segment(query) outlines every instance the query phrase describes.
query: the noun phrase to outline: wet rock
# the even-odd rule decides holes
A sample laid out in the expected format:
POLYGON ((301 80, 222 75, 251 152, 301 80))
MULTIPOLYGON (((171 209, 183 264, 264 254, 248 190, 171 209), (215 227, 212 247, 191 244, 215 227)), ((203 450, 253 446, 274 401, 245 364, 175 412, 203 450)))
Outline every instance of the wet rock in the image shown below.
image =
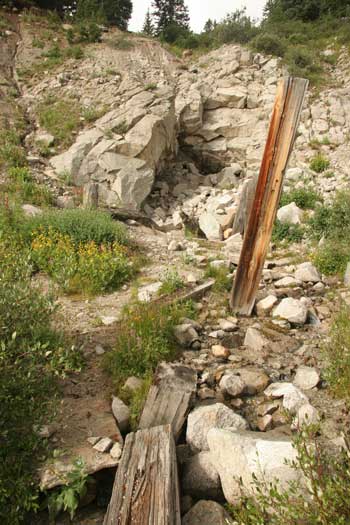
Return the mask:
POLYGON ((130 412, 129 408, 122 400, 117 397, 113 396, 112 407, 112 412, 117 422, 119 428, 122 433, 128 433, 130 426, 130 412))
POLYGON ((306 323, 308 311, 305 305, 299 300, 291 298, 284 298, 281 302, 273 311, 273 317, 282 319, 287 321, 293 324, 302 325, 306 323))
POLYGON ((209 452, 201 452, 188 460, 183 467, 182 484, 181 484, 183 492, 192 496, 196 499, 207 498, 216 500, 223 497, 219 475, 214 463, 209 452))
POLYGON ((288 482, 300 480, 300 473, 291 468, 286 462, 296 460, 297 454, 290 439, 273 437, 257 432, 234 432, 213 427, 208 433, 207 437, 209 449, 219 473, 225 498, 231 504, 238 504, 242 497, 242 487, 245 494, 251 494, 254 486, 254 476, 260 481, 276 482, 281 489, 287 488, 288 482))
POLYGON ((182 525, 233 525, 233 521, 227 512, 224 507, 213 501, 200 501, 182 518, 182 525))
POLYGON ((211 428, 230 428, 236 430, 244 430, 248 429, 248 424, 246 420, 220 402, 212 405, 198 407, 191 412, 188 417, 186 439, 191 448, 195 452, 205 451, 208 450, 207 435, 211 428))
POLYGON ((320 375, 316 369, 312 367, 304 366, 300 366, 297 370, 296 375, 294 379, 293 384, 303 390, 310 390, 315 387, 316 387, 320 380, 320 375))

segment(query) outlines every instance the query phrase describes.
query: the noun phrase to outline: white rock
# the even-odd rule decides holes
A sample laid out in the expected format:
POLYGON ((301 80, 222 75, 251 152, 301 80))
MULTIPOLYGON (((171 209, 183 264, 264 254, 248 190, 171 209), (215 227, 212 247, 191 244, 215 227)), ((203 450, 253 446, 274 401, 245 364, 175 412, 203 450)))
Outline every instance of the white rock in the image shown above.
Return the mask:
POLYGON ((206 212, 200 215, 198 223, 201 230, 205 235, 208 240, 221 240, 221 226, 219 221, 215 214, 206 212))
POLYGON ((275 286, 276 288, 293 287, 299 286, 301 283, 294 278, 290 276, 287 276, 275 282, 275 286))
POLYGON ((237 330, 237 324, 225 319, 224 320, 220 320, 219 323, 220 329, 224 330, 226 332, 235 332, 233 331, 237 330))
POLYGON ((122 453, 122 448, 120 444, 121 443, 115 443, 111 449, 110 452, 111 457, 115 459, 119 459, 121 457, 122 453))
POLYGON ((103 325, 108 326, 109 326, 113 324, 118 320, 117 317, 113 316, 101 316, 100 318, 103 325))
POLYGON ((291 426, 293 430, 297 430, 304 426, 315 425, 319 423, 320 419, 319 414, 316 408, 314 408, 311 404, 307 403, 299 408, 291 426))
POLYGON ((209 449, 219 473, 225 498, 230 504, 237 504, 245 494, 252 495, 254 487, 254 476, 260 481, 276 482, 282 490, 287 488, 289 482, 300 480, 301 474, 286 464, 286 461, 296 461, 297 453, 288 438, 272 438, 257 432, 240 433, 214 428, 208 432, 207 438, 209 449))
POLYGON ((35 206, 29 204, 25 204, 21 206, 21 207, 26 217, 32 217, 40 215, 43 213, 41 209, 35 206))
POLYGON ((198 407, 191 412, 188 417, 186 439, 187 442, 193 451, 198 452, 208 450, 207 434, 211 428, 229 428, 235 430, 248 430, 248 424, 246 420, 220 402, 212 405, 198 407))
POLYGON ((220 389, 225 393, 233 397, 239 397, 243 392, 245 387, 245 383, 243 381, 240 376, 238 376, 232 373, 226 373, 221 379, 219 385, 220 389))
POLYGON ((105 437, 101 439, 92 447, 97 451, 102 453, 106 453, 109 452, 111 448, 112 448, 114 443, 110 438, 106 437, 105 437))
POLYGON ((268 339, 264 336, 262 335, 260 331, 255 328, 249 327, 246 332, 246 333, 244 341, 244 345, 253 350, 260 351, 269 343, 268 339))
POLYGON ((296 375, 294 379, 293 384, 303 390, 309 390, 317 386, 320 380, 320 375, 316 369, 312 367, 304 366, 300 366, 297 370, 296 375))
POLYGON ((313 264, 309 262, 306 262, 299 265, 298 266, 295 272, 295 278, 300 281, 305 282, 309 282, 316 283, 322 280, 319 273, 313 264))
POLYGON ((296 299, 290 298, 284 298, 281 302, 273 311, 273 317, 282 319, 287 321, 293 324, 298 324, 302 325, 306 323, 308 311, 305 305, 300 301, 296 299))
POLYGON ((163 283, 159 281, 142 287, 138 290, 138 300, 142 302, 150 302, 153 296, 157 294, 160 289, 163 283))
POLYGON ((280 208, 277 213, 277 217, 280 222, 285 223, 296 224, 300 224, 301 222, 302 217, 303 213, 301 209, 294 203, 296 202, 293 202, 289 204, 280 208))
POLYGON ((295 414, 299 408, 303 405, 308 403, 308 399, 305 394, 302 393, 299 388, 291 383, 282 382, 270 384, 264 392, 265 396, 269 398, 277 399, 282 397, 283 399, 282 403, 284 408, 293 414, 295 414))
POLYGON ((263 299, 257 303, 256 308, 258 316, 263 316, 271 312, 273 308, 278 301, 277 297, 273 295, 270 295, 263 299))

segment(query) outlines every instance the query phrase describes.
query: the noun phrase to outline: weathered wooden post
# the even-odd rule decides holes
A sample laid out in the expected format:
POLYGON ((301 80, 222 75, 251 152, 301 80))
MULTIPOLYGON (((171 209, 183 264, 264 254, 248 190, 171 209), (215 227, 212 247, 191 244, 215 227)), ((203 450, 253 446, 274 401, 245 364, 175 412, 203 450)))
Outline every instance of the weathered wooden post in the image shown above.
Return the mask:
POLYGON ((255 299, 270 241, 282 189, 283 178, 285 173, 295 140, 300 118, 303 103, 308 84, 308 80, 289 77, 280 81, 278 87, 267 141, 258 179, 255 195, 250 214, 247 228, 245 232, 243 246, 235 279, 231 294, 230 303, 232 310, 243 315, 250 315, 254 307, 255 299))

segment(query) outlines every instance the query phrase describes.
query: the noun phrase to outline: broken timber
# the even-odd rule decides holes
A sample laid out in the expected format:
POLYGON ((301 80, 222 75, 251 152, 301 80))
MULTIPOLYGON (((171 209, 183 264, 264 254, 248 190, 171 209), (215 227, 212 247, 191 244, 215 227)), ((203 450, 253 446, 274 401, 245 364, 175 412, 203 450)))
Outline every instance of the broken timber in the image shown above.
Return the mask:
POLYGON ((191 407, 196 394, 197 376, 196 372, 190 368, 180 364, 170 364, 162 363, 158 367, 154 384, 151 387, 140 419, 139 428, 144 429, 160 425, 170 424, 176 441, 180 434, 189 410, 191 407))
POLYGON ((144 430, 140 430, 127 436, 121 461, 119 465, 114 484, 112 497, 104 521, 104 525, 181 525, 180 514, 178 480, 175 443, 170 425, 144 430))
POLYGON ((261 166, 254 199, 251 210, 235 279, 231 294, 230 303, 232 310, 243 315, 250 315, 252 312, 270 240, 282 189, 283 178, 293 147, 300 118, 303 103, 308 84, 307 80, 289 77, 279 82, 267 141, 261 166))

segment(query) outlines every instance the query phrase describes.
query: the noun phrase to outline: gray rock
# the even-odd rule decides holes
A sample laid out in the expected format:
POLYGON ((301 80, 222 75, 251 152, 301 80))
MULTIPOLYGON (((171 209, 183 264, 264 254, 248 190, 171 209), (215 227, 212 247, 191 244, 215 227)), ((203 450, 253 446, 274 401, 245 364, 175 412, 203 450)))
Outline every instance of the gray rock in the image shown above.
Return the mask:
POLYGON ((138 300, 142 302, 150 302, 153 296, 157 294, 160 289, 163 283, 159 281, 142 287, 138 290, 138 300))
POLYGON ((302 325, 306 323, 308 311, 305 305, 300 301, 296 299, 290 298, 284 298, 281 302, 273 311, 273 318, 280 318, 289 322, 293 324, 302 325))
POLYGON ((35 206, 29 204, 25 204, 21 206, 25 216, 30 217, 32 217, 40 215, 43 213, 41 209, 35 206))
POLYGON ((260 331, 255 328, 249 327, 246 332, 246 333, 244 341, 244 345, 253 350, 260 351, 269 343, 268 339, 263 335, 262 335, 260 331))
POLYGON ((222 506, 217 503, 213 501, 200 501, 182 518, 182 525, 234 525, 233 521, 227 512, 222 506))
POLYGON ((208 450, 207 435, 211 428, 231 428, 235 430, 244 430, 248 429, 248 424, 246 420, 220 402, 212 405, 198 407, 191 412, 188 417, 187 426, 186 441, 194 452, 204 451, 208 450))
POLYGON ((55 137, 51 134, 47 132, 43 131, 38 133, 37 133, 35 137, 35 142, 49 147, 53 145, 55 141, 55 137))
POLYGON ((243 368, 235 369, 235 373, 239 375, 244 383, 245 387, 243 393, 247 395, 254 395, 260 393, 264 391, 268 385, 270 381, 269 376, 262 370, 258 368, 252 367, 247 367, 243 368))
POLYGON ((241 377, 236 375, 232 373, 226 373, 221 379, 219 385, 220 389, 225 393, 233 397, 238 397, 244 392, 245 384, 241 378, 241 377))
POLYGON ((320 380, 320 375, 316 369, 312 367, 304 366, 300 366, 297 370, 296 375, 294 379, 293 384, 303 390, 309 390, 317 386, 320 380))
POLYGON ((58 196, 56 200, 57 207, 58 207, 62 209, 73 209, 77 206, 75 206, 75 202, 73 197, 69 195, 65 195, 61 196, 58 196))
POLYGON ((189 323, 178 325, 174 327, 174 336, 176 340, 181 346, 185 347, 190 347, 197 341, 199 341, 199 336, 195 328, 189 323))
POLYGON ((313 264, 309 262, 306 262, 299 265, 298 266, 295 272, 295 278, 300 281, 305 282, 309 282, 316 283, 322 280, 319 273, 313 264))
POLYGON ((296 224, 300 224, 301 222, 302 217, 303 213, 301 209, 294 203, 296 202, 293 202, 289 204, 280 208, 277 213, 277 217, 279 221, 285 224, 285 223, 296 224))
POLYGON ((273 308, 278 301, 277 297, 273 295, 268 296, 257 303, 256 308, 258 316, 264 316, 271 312, 273 308))
POLYGON ((201 230, 205 235, 208 240, 221 240, 221 226, 216 214, 206 212, 200 215, 198 223, 201 230))
POLYGON ((212 428, 208 433, 207 437, 209 449, 219 473, 225 498, 231 504, 238 504, 244 494, 251 495, 254 487, 254 476, 260 481, 276 482, 281 489, 287 488, 288 483, 300 480, 301 474, 290 467, 286 462, 296 460, 297 452, 288 438, 273 438, 258 432, 239 433, 216 428, 212 428))
POLYGON ((134 376, 130 376, 126 381, 123 386, 124 389, 126 389, 130 390, 134 392, 140 389, 143 385, 143 380, 139 378, 134 376))
POLYGON ((197 499, 208 498, 216 500, 222 498, 223 494, 222 493, 221 484, 218 472, 212 460, 209 452, 201 452, 188 460, 183 467, 182 484, 181 484, 184 494, 188 494, 197 499))
POLYGON ((130 412, 129 408, 122 400, 118 398, 113 396, 112 407, 112 412, 117 422, 119 428, 122 433, 127 433, 130 427, 130 412))

